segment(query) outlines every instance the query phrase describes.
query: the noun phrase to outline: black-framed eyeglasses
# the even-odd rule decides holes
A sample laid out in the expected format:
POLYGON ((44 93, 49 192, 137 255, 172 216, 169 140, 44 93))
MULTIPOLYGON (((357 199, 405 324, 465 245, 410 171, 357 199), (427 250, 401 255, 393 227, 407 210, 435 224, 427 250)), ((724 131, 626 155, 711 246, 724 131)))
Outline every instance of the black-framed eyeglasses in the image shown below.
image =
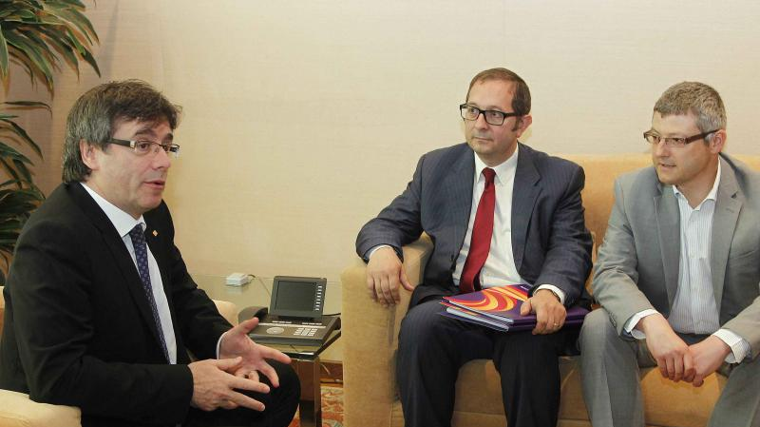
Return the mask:
POLYGON ((179 144, 169 143, 161 143, 145 140, 124 140, 112 138, 107 142, 126 147, 132 148, 137 155, 142 156, 149 155, 156 156, 160 150, 173 154, 174 157, 178 157, 180 148, 179 144))
POLYGON ((657 145, 663 140, 668 147, 682 147, 692 142, 705 138, 719 130, 719 129, 714 130, 699 134, 688 137, 663 137, 650 130, 643 133, 644 139, 652 145, 657 145))
POLYGON ((507 117, 515 117, 523 115, 515 112, 504 112, 497 110, 482 110, 474 106, 466 104, 461 104, 460 109, 461 117, 466 120, 471 121, 477 120, 480 115, 483 114, 486 122, 491 125, 498 126, 502 126, 507 117))

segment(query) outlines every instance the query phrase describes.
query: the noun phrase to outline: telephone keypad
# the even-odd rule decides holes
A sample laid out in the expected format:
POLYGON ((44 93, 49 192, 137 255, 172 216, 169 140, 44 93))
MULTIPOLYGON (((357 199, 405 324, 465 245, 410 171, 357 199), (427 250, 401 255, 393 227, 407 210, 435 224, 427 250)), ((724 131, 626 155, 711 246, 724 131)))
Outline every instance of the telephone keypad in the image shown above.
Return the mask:
POLYGON ((303 327, 298 327, 294 333, 295 336, 314 336, 317 331, 317 328, 303 327))

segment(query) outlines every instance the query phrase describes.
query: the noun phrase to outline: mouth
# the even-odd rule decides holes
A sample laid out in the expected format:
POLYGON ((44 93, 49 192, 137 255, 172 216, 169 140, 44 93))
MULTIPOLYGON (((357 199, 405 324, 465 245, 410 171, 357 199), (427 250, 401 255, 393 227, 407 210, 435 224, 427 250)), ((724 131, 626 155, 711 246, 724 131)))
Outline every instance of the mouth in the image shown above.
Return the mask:
POLYGON ((150 187, 156 189, 161 189, 161 190, 165 188, 166 181, 164 180, 159 180, 161 179, 157 180, 146 181, 145 184, 150 187))

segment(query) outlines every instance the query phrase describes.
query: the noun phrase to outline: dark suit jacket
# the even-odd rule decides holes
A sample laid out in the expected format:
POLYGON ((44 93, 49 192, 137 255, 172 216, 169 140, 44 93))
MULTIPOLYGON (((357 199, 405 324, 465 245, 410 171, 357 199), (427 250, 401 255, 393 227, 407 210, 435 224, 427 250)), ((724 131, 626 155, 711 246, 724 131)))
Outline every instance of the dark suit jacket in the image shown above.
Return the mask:
MULTIPOLYGON (((569 161, 549 156, 519 143, 519 154, 515 178, 512 208, 512 245, 515 264, 521 277, 532 284, 553 284, 566 293, 566 305, 573 305, 585 293, 584 284, 591 267, 591 237, 585 226, 580 192, 583 187, 585 178, 582 168, 569 161)), ((418 239, 424 230, 431 238, 435 246, 425 269, 423 284, 415 289, 411 302, 412 306, 431 296, 457 294, 452 276, 467 230, 472 201, 475 162, 474 153, 466 143, 433 151, 422 156, 411 181, 404 192, 361 229, 356 242, 357 253, 366 260, 367 252, 376 245, 386 244, 392 246, 401 255, 401 247, 418 239)))
POLYGON ((181 256, 173 242, 174 234, 172 219, 165 203, 145 214, 147 242, 159 266, 177 340, 177 365, 168 365, 159 344, 156 326, 136 268, 121 238, 105 214, 79 183, 60 185, 27 222, 19 239, 4 293, 6 303, 4 332, 0 346, 0 388, 28 393, 35 401, 76 406, 82 409, 84 426, 104 425, 175 424, 182 422, 189 408, 193 390, 187 348, 200 358, 214 358, 218 339, 230 326, 219 314, 213 303, 189 276, 181 256))
MULTIPOLYGON (((620 176, 615 182, 615 200, 603 244, 600 249, 593 285, 595 297, 608 312, 619 333, 623 330, 625 324, 633 315, 646 309, 654 309, 668 317, 678 289, 680 257, 680 218, 678 202, 671 186, 660 183, 653 166, 620 176)), ((710 249, 710 262, 713 292, 719 313, 719 320, 721 327, 732 331, 748 341, 751 347, 751 358, 757 358, 760 353, 760 238, 760 176, 745 165, 722 154, 720 158, 721 166, 721 177, 716 198, 710 249)))

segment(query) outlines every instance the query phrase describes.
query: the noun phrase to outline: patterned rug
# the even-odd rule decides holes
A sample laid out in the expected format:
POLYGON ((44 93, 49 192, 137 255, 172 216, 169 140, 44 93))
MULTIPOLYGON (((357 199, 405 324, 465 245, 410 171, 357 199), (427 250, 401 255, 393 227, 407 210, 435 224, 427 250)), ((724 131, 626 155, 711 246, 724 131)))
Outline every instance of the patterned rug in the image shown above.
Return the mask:
MULTIPOLYGON (((323 384, 321 387, 322 413, 322 427, 344 427, 343 422, 343 388, 327 386, 323 384)), ((288 427, 300 427, 300 425, 297 414, 295 418, 288 427)))

